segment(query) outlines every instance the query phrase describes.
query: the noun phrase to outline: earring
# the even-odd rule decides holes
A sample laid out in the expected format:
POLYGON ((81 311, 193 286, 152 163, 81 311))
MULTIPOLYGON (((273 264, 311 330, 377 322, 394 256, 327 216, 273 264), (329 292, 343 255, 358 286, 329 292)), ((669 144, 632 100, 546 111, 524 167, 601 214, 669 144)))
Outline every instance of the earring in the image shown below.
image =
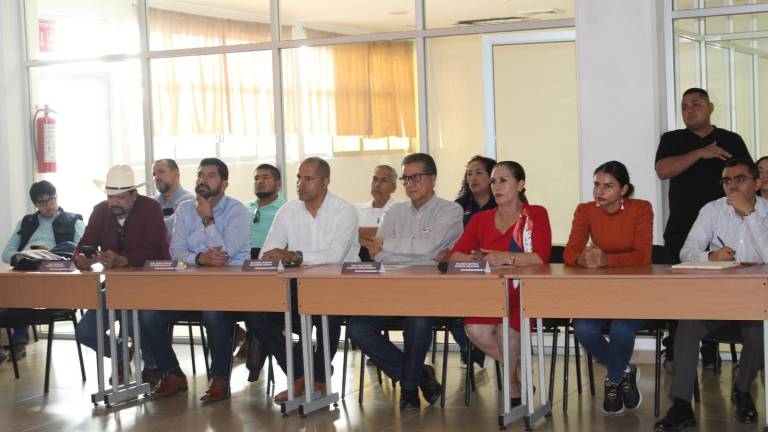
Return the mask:
POLYGON ((620 210, 624 210, 624 202, 623 197, 620 201, 621 203, 620 210))

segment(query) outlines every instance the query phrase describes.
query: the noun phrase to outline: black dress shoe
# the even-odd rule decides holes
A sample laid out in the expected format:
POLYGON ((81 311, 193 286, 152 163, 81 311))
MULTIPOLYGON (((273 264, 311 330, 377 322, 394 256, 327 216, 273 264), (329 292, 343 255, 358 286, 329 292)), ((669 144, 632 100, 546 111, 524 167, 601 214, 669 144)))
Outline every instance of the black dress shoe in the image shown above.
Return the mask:
POLYGON ((435 377, 435 369, 430 365, 424 365, 422 371, 422 377, 419 386, 426 401, 431 405, 435 404, 440 399, 442 392, 442 386, 437 381, 435 377))
POLYGON ((401 411, 414 411, 420 409, 420 400, 418 392, 418 389, 411 390, 401 389, 400 406, 401 411))
POLYGON ((675 432, 680 431, 688 427, 693 427, 696 423, 692 407, 690 402, 675 398, 673 405, 669 410, 665 417, 655 423, 655 432, 675 432))
POLYGON ((751 397, 750 393, 740 391, 734 387, 732 394, 732 399, 736 405, 735 416, 737 420, 742 423, 757 423, 758 417, 755 406, 751 397))

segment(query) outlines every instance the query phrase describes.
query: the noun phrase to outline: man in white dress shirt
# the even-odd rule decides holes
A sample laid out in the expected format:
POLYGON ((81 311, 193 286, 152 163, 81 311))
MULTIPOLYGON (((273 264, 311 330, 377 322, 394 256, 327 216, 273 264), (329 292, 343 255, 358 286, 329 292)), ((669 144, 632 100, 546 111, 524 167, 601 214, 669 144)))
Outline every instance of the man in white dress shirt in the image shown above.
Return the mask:
MULTIPOLYGON (((385 213, 376 236, 362 242, 375 260, 387 264, 436 265, 435 259, 439 252, 452 246, 461 234, 463 227, 463 210, 459 204, 437 197, 434 191, 437 177, 437 168, 431 156, 421 153, 414 153, 403 158, 401 180, 410 201, 392 205, 385 213)), ((401 386, 400 409, 406 411, 420 409, 419 388, 428 404, 434 404, 440 397, 442 388, 435 378, 433 367, 424 363, 432 336, 433 319, 429 317, 351 317, 346 328, 353 343, 360 347, 388 376, 399 381, 401 386), (404 352, 399 349, 381 334, 382 330, 400 324, 404 330, 404 352)), ((409 298, 403 298, 402 302, 408 302, 409 298)))
MULTIPOLYGON (((701 210, 680 252, 682 261, 731 261, 768 263, 768 201, 756 195, 761 185, 757 168, 751 160, 736 158, 726 161, 721 181, 726 196, 706 204, 701 210)), ((736 323, 740 325, 743 339, 739 373, 732 390, 731 397, 735 404, 735 418, 742 423, 756 423, 758 417, 750 392, 752 383, 763 363, 763 323, 759 321, 720 321, 680 320, 677 328, 674 347, 675 369, 671 392, 674 402, 666 416, 655 424, 657 431, 678 431, 695 424, 691 401, 696 374, 699 342, 708 334, 724 325, 736 323)), ((728 286, 723 286, 723 295, 727 296, 728 286)))
MULTIPOLYGON (((288 202, 279 209, 261 250, 261 259, 279 259, 287 265, 339 264, 343 262, 358 261, 359 244, 357 240, 358 222, 357 211, 353 205, 328 192, 331 169, 325 160, 311 156, 301 163, 297 171, 297 194, 299 199, 288 202)), ((264 343, 268 352, 273 353, 281 367, 286 370, 285 344, 283 335, 284 319, 282 313, 253 313, 245 316, 250 330, 254 331, 264 343)), ((325 392, 325 376, 322 332, 318 331, 317 346, 314 356, 314 389, 325 392)), ((304 393, 304 380, 301 350, 299 345, 294 347, 293 364, 296 379, 293 383, 296 397, 304 393)), ((339 341, 341 317, 328 316, 330 351, 334 356, 339 341)), ((298 321, 298 309, 296 299, 296 288, 292 281, 292 310, 294 319, 298 321)), ((278 403, 287 400, 287 390, 274 397, 278 403)), ((320 329, 320 316, 313 318, 313 324, 320 329)))

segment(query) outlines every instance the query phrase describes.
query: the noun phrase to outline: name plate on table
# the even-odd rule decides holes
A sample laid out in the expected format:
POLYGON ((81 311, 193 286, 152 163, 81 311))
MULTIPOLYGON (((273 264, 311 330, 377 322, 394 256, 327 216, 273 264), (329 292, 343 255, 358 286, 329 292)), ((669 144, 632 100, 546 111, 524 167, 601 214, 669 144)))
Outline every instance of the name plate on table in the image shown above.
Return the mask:
POLYGON ((244 272, 275 273, 279 273, 284 271, 284 266, 281 260, 277 259, 273 260, 244 260, 241 270, 244 272))
POLYGON ((72 261, 68 260, 47 260, 41 262, 38 271, 43 272, 66 272, 75 270, 74 266, 72 261))
POLYGON ((147 271, 177 271, 180 267, 178 260, 146 260, 143 269, 147 271))
POLYGON ((341 274, 361 274, 382 273, 384 272, 384 268, 381 262, 344 262, 342 265, 341 274))
POLYGON ((490 267, 487 261, 483 260, 481 261, 453 261, 448 263, 447 273, 449 274, 486 273, 490 273, 490 267))

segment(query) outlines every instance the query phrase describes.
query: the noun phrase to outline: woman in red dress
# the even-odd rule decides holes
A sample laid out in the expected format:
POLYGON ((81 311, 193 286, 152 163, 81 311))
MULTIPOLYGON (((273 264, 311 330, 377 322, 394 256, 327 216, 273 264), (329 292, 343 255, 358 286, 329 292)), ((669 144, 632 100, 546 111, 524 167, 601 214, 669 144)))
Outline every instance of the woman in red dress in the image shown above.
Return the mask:
MULTIPOLYGON (((491 265, 534 265, 548 262, 551 249, 551 229, 545 207, 528 204, 525 194, 525 174, 521 165, 512 161, 504 161, 496 164, 491 174, 491 189, 497 204, 497 208, 480 212, 474 215, 451 252, 450 261, 486 259, 491 265)), ((465 318, 465 330, 472 343, 487 354, 499 361, 503 360, 502 319, 484 318, 465 318)), ((516 280, 510 288, 510 327, 509 338, 511 354, 510 385, 513 406, 520 405, 520 317, 518 284, 516 280)))

